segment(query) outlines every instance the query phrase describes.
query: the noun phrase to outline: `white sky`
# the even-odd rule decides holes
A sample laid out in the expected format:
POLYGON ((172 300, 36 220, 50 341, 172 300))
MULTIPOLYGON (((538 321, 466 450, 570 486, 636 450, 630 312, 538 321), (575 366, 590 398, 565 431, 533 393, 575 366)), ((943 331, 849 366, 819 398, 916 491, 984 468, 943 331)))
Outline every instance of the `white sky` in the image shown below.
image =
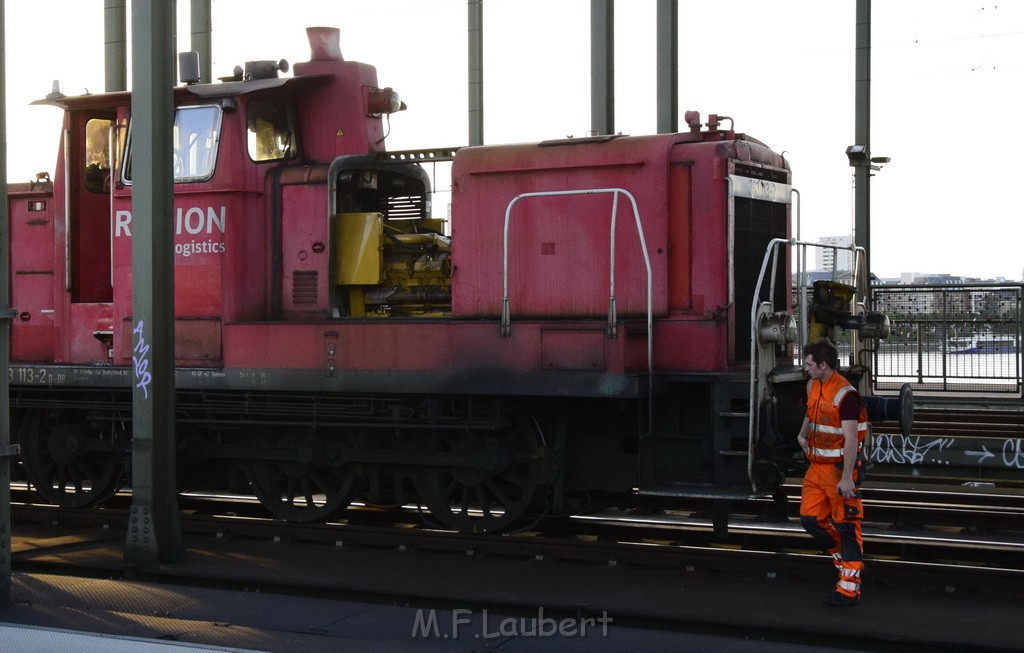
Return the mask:
MULTIPOLYGON (((876 0, 873 4, 872 101, 872 154, 893 159, 872 181, 872 268, 882 278, 917 271, 1019 281, 1024 270, 1024 210, 1015 197, 1024 142, 1024 0, 876 0)), ((734 117, 736 128, 787 154, 802 201, 802 238, 848 234, 852 227, 852 175, 844 151, 854 140, 855 0, 680 0, 679 112, 691 109, 734 117)), ((394 86, 410 109, 392 117, 389 150, 462 145, 468 140, 466 0, 301 0, 285 3, 262 0, 213 0, 213 77, 228 75, 234 65, 257 59, 308 60, 305 26, 326 25, 340 27, 344 57, 376 65, 380 86, 394 86)), ((518 142, 585 134, 590 126, 589 55, 589 0, 484 0, 484 110, 486 143, 518 142)), ((103 91, 103 0, 6 0, 8 151, 8 178, 23 182, 55 166, 60 113, 56 108, 27 106, 47 93, 56 78, 66 94, 103 91)), ((616 4, 616 131, 635 135, 655 132, 655 1, 620 0, 616 4)), ((179 50, 189 49, 189 1, 179 0, 179 50)))

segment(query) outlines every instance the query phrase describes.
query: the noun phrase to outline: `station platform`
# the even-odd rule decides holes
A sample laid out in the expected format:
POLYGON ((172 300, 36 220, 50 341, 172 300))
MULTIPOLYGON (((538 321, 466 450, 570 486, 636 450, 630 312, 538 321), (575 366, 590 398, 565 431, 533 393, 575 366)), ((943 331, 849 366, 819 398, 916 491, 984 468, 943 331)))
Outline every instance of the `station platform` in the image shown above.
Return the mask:
POLYGON ((16 606, 0 611, 0 649, 32 653, 206 653, 213 651, 245 653, 256 651, 291 653, 391 653, 477 651, 528 651, 617 653, 623 651, 724 651, 768 653, 823 653, 845 649, 731 637, 722 634, 672 631, 617 625, 613 616, 602 622, 599 615, 581 620, 556 611, 525 614, 496 613, 483 607, 427 607, 281 595, 152 583, 16 573, 14 580, 16 606))
POLYGON ((20 629, 17 651, 91 651, 88 641, 64 650, 49 642, 49 633, 71 631, 141 639, 129 650, 180 653, 180 649, 158 647, 174 643, 217 650, 318 653, 387 651, 666 651, 795 652, 852 651, 1024 651, 1024 596, 1007 599, 944 592, 938 580, 935 588, 898 588, 869 573, 862 606, 835 609, 821 603, 834 581, 830 561, 822 557, 821 581, 807 582, 775 578, 752 578, 577 563, 559 563, 461 555, 186 535, 184 562, 162 566, 159 580, 123 580, 123 537, 63 534, 57 540, 14 530, 13 606, 0 609, 0 625, 20 629), (69 563, 95 571, 91 578, 65 576, 48 571, 69 563), (309 588, 301 597, 273 590, 293 586, 298 578, 309 588), (32 563, 32 572, 19 570, 19 562, 32 563), (822 635, 835 640, 833 645, 821 647, 822 635), (32 640, 45 642, 45 648, 32 648, 32 640), (738 634, 735 623, 746 625, 738 634))
POLYGON ((185 644, 148 639, 72 631, 52 628, 33 627, 8 624, 0 624, 0 638, 6 650, 18 651, 22 653, 203 653, 221 652, 250 653, 241 649, 214 647, 203 645, 185 644))

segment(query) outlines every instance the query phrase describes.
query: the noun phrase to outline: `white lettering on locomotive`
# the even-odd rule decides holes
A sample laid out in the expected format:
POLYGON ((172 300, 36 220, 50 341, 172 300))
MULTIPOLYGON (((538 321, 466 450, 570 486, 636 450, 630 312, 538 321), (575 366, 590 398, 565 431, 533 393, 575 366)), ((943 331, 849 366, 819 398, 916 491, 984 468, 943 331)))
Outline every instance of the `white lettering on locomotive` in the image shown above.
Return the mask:
POLYGON ((185 257, 188 257, 193 254, 206 253, 212 253, 218 254, 226 252, 226 244, 212 240, 202 241, 194 241, 175 244, 175 252, 185 257))
POLYGON ((788 184, 738 175, 728 175, 731 184, 731 188, 733 196, 771 202, 787 204, 791 203, 792 187, 788 184))
MULTIPOLYGON (((175 219, 175 233, 179 235, 185 233, 190 235, 224 233, 226 229, 226 206, 217 208, 210 206, 205 208, 199 207, 192 207, 187 209, 177 208, 175 219)), ((131 237, 131 231, 132 213, 127 210, 119 210, 115 212, 114 225, 114 237, 125 236, 131 237)))
POLYGON ((115 212, 115 225, 114 229, 115 237, 123 235, 130 237, 131 235, 130 229, 131 217, 130 211, 124 210, 119 210, 115 212))
POLYGON ((176 233, 181 235, 184 221, 184 229, 191 235, 202 233, 212 234, 215 226, 219 229, 220 234, 225 232, 225 219, 226 207, 221 206, 219 218, 213 207, 207 207, 205 215, 200 207, 192 207, 185 212, 183 221, 183 209, 177 208, 176 233))
POLYGON ((755 199, 761 199, 769 201, 776 201, 779 194, 777 190, 777 185, 770 181, 757 179, 751 179, 750 186, 751 196, 755 199))

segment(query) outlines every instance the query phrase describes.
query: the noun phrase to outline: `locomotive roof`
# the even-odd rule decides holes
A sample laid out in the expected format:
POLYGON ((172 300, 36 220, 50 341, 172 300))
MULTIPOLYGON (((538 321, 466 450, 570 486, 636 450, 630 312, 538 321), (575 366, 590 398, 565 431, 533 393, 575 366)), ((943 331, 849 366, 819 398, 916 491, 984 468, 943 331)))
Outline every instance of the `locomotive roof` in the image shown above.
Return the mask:
MULTIPOLYGON (((243 81, 234 81, 178 86, 174 88, 174 104, 182 103, 193 97, 208 98, 234 97, 265 90, 280 88, 295 90, 312 86, 330 79, 331 75, 317 74, 294 77, 274 78, 243 81)), ((70 96, 48 97, 31 102, 32 105, 46 105, 55 106, 65 110, 115 106, 131 103, 131 91, 118 91, 114 92, 70 96)))

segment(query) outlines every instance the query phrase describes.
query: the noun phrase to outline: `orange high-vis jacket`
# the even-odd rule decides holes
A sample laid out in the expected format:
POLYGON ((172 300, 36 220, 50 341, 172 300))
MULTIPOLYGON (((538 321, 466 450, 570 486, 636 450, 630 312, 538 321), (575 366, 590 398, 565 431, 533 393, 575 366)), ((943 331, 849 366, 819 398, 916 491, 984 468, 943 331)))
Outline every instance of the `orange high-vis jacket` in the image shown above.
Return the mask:
MULTIPOLYGON (((834 463, 842 461, 845 441, 840 420, 840 405, 844 397, 850 392, 856 392, 855 388, 839 374, 835 371, 825 383, 811 379, 808 384, 807 417, 809 421, 808 444, 808 461, 820 463, 834 463)), ((862 446, 867 434, 868 420, 866 406, 861 402, 857 426, 858 452, 862 446)))

